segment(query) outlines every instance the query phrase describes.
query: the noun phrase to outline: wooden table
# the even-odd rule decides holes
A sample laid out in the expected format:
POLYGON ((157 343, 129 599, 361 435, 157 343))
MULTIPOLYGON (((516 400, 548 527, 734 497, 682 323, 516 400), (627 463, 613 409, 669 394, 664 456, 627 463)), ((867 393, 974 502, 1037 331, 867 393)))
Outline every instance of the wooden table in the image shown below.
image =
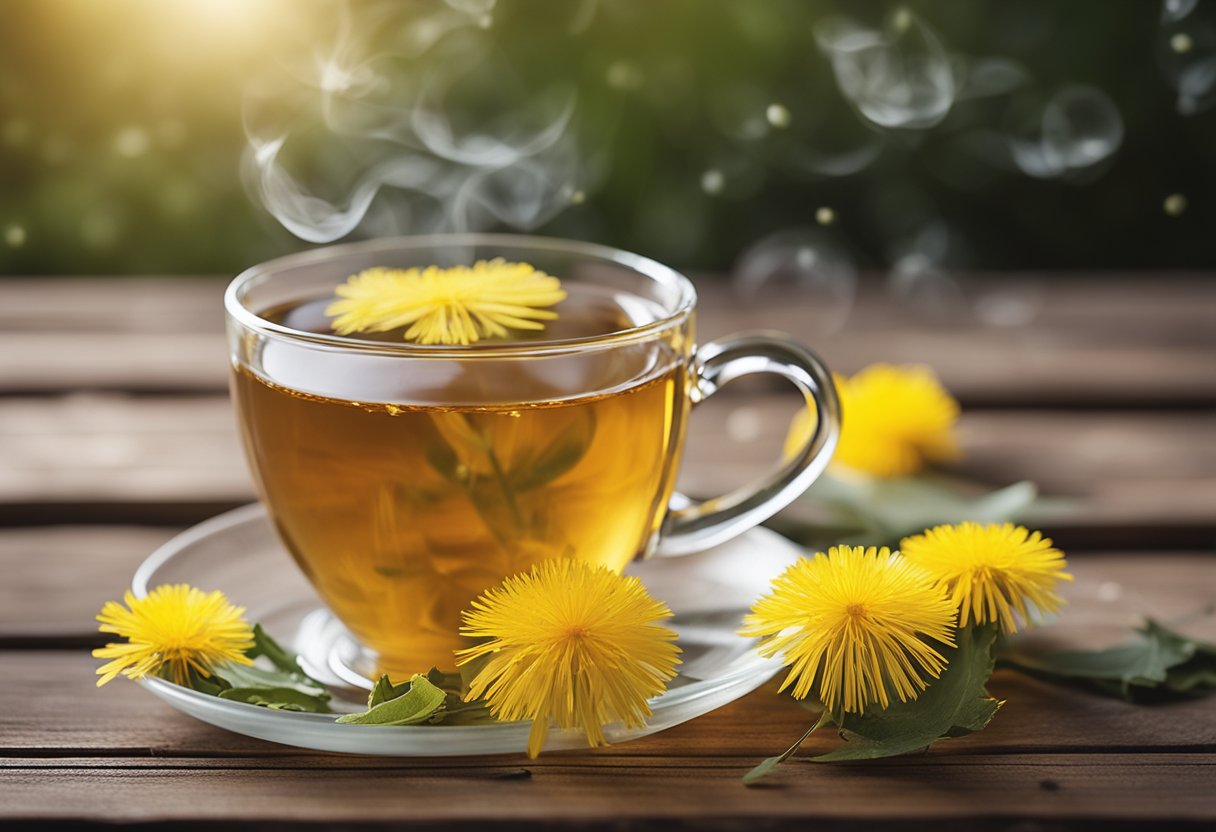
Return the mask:
MULTIPOLYGON (((212 821, 337 830, 410 826, 458 829, 523 824, 544 828, 1006 828, 1010 829, 1203 827, 1216 823, 1216 700, 1140 708, 999 671, 990 688, 1009 703, 982 734, 940 744, 925 756, 859 765, 789 765, 764 788, 744 789, 738 779, 752 764, 784 747, 808 723, 805 710, 765 688, 718 712, 647 739, 594 752, 523 758, 397 760, 308 753, 238 736, 192 721, 124 681, 96 691, 88 648, 100 643, 92 617, 105 599, 118 598, 144 555, 182 527, 253 498, 226 396, 219 280, 48 279, 0 283, 0 710, 0 827, 26 829, 130 823, 191 830, 212 821)), ((1174 619, 1216 600, 1216 284, 1201 277, 1128 277, 1007 279, 987 301, 1025 312, 1027 297, 1042 303, 1034 320, 1011 328, 923 320, 870 287, 842 332, 827 335, 810 328, 818 311, 804 298, 774 294, 746 304, 702 280, 702 337, 761 326, 796 332, 843 372, 877 360, 931 363, 964 404, 962 473, 996 484, 1029 478, 1076 503, 1050 530, 1068 553, 1077 581, 1066 590, 1072 604, 1055 632, 1060 640, 1092 644, 1117 639, 1141 613, 1174 619)), ((683 487, 705 493, 742 480, 777 451, 791 404, 776 388, 755 386, 713 399, 694 416, 683 487)), ((812 752, 836 741, 825 735, 807 743, 812 752)))

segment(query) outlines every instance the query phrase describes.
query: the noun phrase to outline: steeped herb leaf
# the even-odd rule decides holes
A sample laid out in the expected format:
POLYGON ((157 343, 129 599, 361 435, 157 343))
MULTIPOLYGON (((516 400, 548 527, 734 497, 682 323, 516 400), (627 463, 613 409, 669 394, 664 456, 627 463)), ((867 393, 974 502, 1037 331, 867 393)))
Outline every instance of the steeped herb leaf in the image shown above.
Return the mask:
POLYGON ((517 492, 524 492, 545 485, 573 468, 585 454, 595 434, 596 422, 595 411, 590 409, 578 409, 573 412, 574 420, 569 424, 543 448, 530 448, 513 466, 507 476, 511 487, 517 492))

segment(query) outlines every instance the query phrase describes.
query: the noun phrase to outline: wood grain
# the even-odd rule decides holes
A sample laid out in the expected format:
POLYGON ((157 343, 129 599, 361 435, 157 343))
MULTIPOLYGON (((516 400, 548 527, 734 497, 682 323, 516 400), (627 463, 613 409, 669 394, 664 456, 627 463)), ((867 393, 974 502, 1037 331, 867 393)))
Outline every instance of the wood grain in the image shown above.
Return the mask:
POLYGON ((863 766, 789 767, 767 788, 746 789, 738 779, 747 766, 741 761, 701 757, 675 765, 591 764, 570 757, 544 766, 479 768, 446 766, 350 769, 324 766, 290 769, 169 763, 129 765, 123 761, 98 761, 99 765, 9 767, 0 773, 8 817, 39 820, 105 817, 117 822, 250 820, 347 823, 375 821, 516 828, 523 824, 575 824, 582 828, 670 828, 668 818, 693 828, 736 829, 798 820, 800 827, 884 821, 899 826, 912 818, 996 822, 1081 820, 1110 822, 1109 828, 1135 821, 1216 821, 1209 789, 1216 758, 1211 754, 1104 755, 1036 755, 879 761, 863 766))
MULTIPOLYGON (((7 676, 0 688, 0 756, 66 758, 86 756, 217 757, 263 756, 339 758, 256 740, 206 725, 170 708, 136 685, 120 679, 98 690, 95 685, 97 661, 83 651, 0 651, 7 676)), ((1107 752, 1140 748, 1152 753, 1167 751, 1216 751, 1216 703, 1210 700, 1189 700, 1148 708, 1036 680, 1002 669, 994 677, 989 691, 1007 703, 985 732, 936 745, 933 755, 1107 752)), ((646 738, 591 752, 591 759, 608 757, 692 759, 706 755, 762 759, 784 749, 810 725, 810 714, 791 699, 777 695, 775 682, 767 687, 694 721, 646 738)), ((839 742, 828 732, 807 742, 807 753, 824 752, 839 742)), ((435 761, 413 761, 414 766, 434 765, 435 761)))
MULTIPOLYGON (((1213 547, 1216 537, 1216 411, 1164 411, 965 410, 959 425, 962 459, 945 468, 966 479, 995 488, 1025 479, 1037 483, 1043 495, 1059 500, 1043 522, 1068 546, 1094 548, 1213 547)), ((789 396, 753 395, 744 400, 712 398, 692 413, 680 486, 694 494, 720 494, 755 477, 780 455, 784 437, 799 403, 789 396)))
POLYGON ((0 645, 37 643, 72 644, 97 642, 100 638, 94 618, 104 601, 121 599, 137 566, 157 547, 178 530, 173 528, 71 526, 0 529, 0 574, 6 576, 0 584, 0 645))
MULTIPOLYGON (((1210 829, 1216 826, 1216 700, 1139 707, 1000 670, 989 689, 1006 703, 987 731, 939 744, 925 756, 855 765, 788 765, 762 789, 744 789, 738 779, 752 764, 786 746, 808 723, 808 712, 768 686, 694 722, 622 746, 540 758, 389 759, 314 753, 231 734, 187 718, 124 679, 96 690, 94 661, 82 647, 98 641, 93 618, 102 601, 119 596, 139 561, 181 526, 253 498, 227 398, 220 279, 161 281, 135 278, 0 281, 0 696, 0 829, 96 828, 124 824, 193 831, 221 821, 234 829, 520 828, 765 830, 954 829, 1210 829)), ((865 284, 844 329, 833 329, 819 297, 777 289, 744 299, 720 281, 699 278, 701 340, 745 329, 780 329, 810 343, 839 371, 878 361, 931 364, 967 407, 960 430, 966 455, 954 472, 994 486, 1027 477, 1069 503, 1047 529, 1070 546, 1069 605, 1057 623, 1028 637, 1037 646, 1096 646, 1122 641, 1141 614, 1178 622, 1193 636, 1216 642, 1216 511, 1216 283, 1209 275, 1105 277, 1084 281, 1018 276, 973 284, 975 305, 946 321, 924 318, 873 283, 865 284)), ((794 404, 774 386, 740 383, 695 411, 680 487, 701 494, 721 493, 764 470, 777 456, 794 404)), ((827 750, 838 740, 828 733, 809 740, 806 753, 827 750)))
MULTIPOLYGON (((864 290, 843 330, 825 329, 819 298, 781 291, 742 299, 718 280, 700 280, 699 334, 705 340, 736 331, 759 328, 786 331, 816 348, 835 369, 848 372, 875 361, 930 364, 964 403, 1018 407, 1069 404, 1091 407, 1098 403, 1143 406, 1150 404, 1213 405, 1216 401, 1216 365, 1210 360, 1216 343, 1216 290, 1210 281, 1169 279, 1128 281, 1115 278, 1085 282, 1051 281, 1028 290, 1026 281, 988 282, 988 297, 1008 296, 1039 311, 1026 325, 1008 327, 983 326, 960 315, 947 322, 922 318, 874 285, 864 290)), ((0 282, 0 391, 47 393, 65 389, 212 392, 224 389, 226 366, 220 329, 222 281, 47 281, 0 282)))
MULTIPOLYGON (((174 530, 113 526, 77 526, 0 530, 0 572, 6 578, 0 585, 0 645, 52 646, 90 644, 99 641, 94 617, 104 601, 120 598, 139 563, 174 530)), ((1148 552, 1132 554, 1085 553, 1071 557, 1070 568, 1077 579, 1061 588, 1070 605, 1058 624, 1050 629, 1064 639, 1090 639, 1094 645, 1124 638, 1142 615, 1173 622, 1192 615, 1216 599, 1216 560, 1207 553, 1148 552)), ((1216 642, 1215 616, 1197 622, 1191 635, 1216 642)))

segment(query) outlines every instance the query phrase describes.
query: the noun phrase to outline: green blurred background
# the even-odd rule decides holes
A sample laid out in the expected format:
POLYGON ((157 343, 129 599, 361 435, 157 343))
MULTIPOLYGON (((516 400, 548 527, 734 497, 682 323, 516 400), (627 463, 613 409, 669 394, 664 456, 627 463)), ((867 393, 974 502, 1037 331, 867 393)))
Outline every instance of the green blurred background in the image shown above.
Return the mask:
POLYGON ((799 0, 471 0, 341 3, 317 0, 5 0, 0 5, 0 268, 3 274, 223 273, 328 239, 456 228, 514 228, 620 245, 686 268, 727 270, 760 240, 809 240, 847 268, 1062 269, 1209 268, 1216 265, 1213 195, 1216 156, 1216 9, 1210 0, 928 0, 902 3, 799 0))

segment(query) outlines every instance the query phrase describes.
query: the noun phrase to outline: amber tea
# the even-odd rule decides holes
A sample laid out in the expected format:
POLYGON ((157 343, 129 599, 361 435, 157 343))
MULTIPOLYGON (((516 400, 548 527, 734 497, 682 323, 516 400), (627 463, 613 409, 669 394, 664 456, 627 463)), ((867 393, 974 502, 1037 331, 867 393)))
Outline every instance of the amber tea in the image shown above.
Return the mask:
MULTIPOLYGON (((461 612, 482 591, 546 558, 571 557, 620 570, 654 538, 672 490, 687 407, 686 364, 677 346, 659 340, 632 352, 619 350, 575 365, 542 367, 436 360, 442 371, 422 373, 389 361, 358 381, 397 393, 375 402, 323 395, 293 386, 291 380, 326 372, 322 361, 306 367, 307 356, 263 356, 264 376, 239 363, 233 384, 248 453, 279 534, 332 611, 378 656, 380 669, 397 675, 453 666, 461 612)), ((573 286, 546 338, 600 335, 637 325, 644 300, 573 286)), ((260 312, 262 317, 303 331, 328 332, 323 300, 260 312)), ((400 332, 375 336, 400 342, 400 332)))
MULTIPOLYGON (((225 297, 234 394, 249 462, 278 535, 329 607, 361 643, 355 646, 334 627, 301 629, 294 645, 347 681, 380 669, 398 679, 434 666, 451 671, 460 647, 460 614, 481 593, 544 559, 568 557, 618 570, 637 557, 674 557, 705 551, 743 534, 794 500, 827 465, 837 440, 839 415, 831 374, 809 350, 780 333, 758 332, 694 344, 696 290, 687 278, 646 257, 584 242, 498 234, 437 235, 370 240, 311 250, 255 266, 233 280, 225 297), (526 265, 560 280, 561 293, 523 272, 516 290, 530 284, 546 313, 500 326, 491 341, 455 347, 452 339, 342 325, 353 337, 339 336, 326 312, 340 283, 354 291, 347 277, 373 271, 373 289, 385 269, 473 267, 495 261, 526 265), (816 414, 814 431, 771 470, 725 495, 669 506, 689 409, 741 375, 770 374, 792 383, 816 414)), ((486 298, 481 311, 511 318, 510 304, 486 298)), ((422 321, 396 311, 393 322, 422 321)))

